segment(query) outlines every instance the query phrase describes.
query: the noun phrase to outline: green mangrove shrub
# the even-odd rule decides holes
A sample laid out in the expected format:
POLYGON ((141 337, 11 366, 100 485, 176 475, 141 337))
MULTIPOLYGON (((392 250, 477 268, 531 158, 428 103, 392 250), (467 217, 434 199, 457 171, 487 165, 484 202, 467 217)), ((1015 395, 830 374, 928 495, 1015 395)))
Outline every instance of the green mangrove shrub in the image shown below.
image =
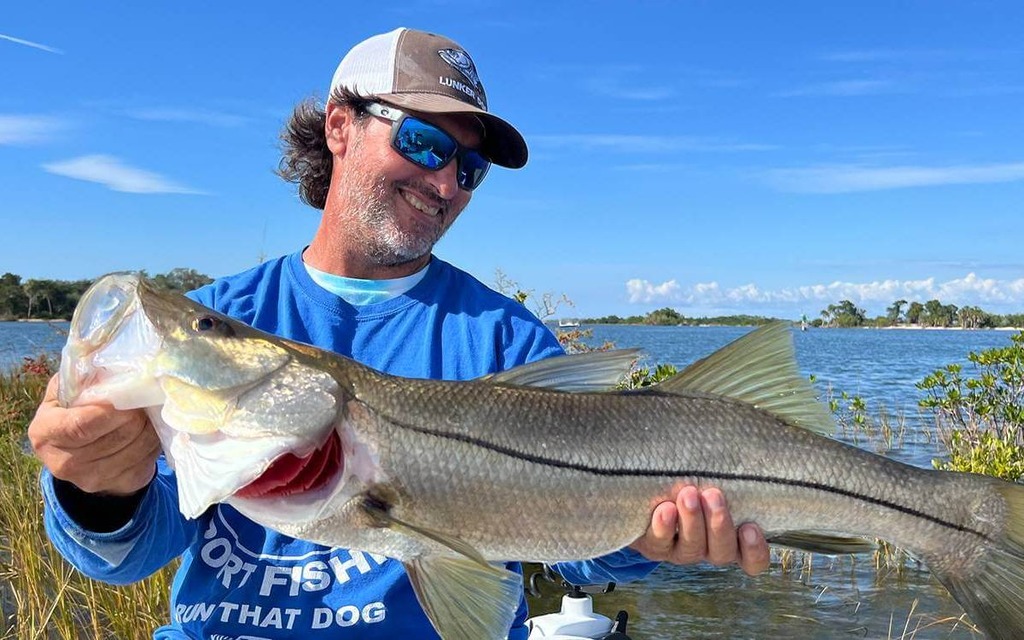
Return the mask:
POLYGON ((963 365, 951 364, 930 374, 916 386, 926 394, 918 403, 922 408, 932 412, 949 451, 949 460, 933 460, 935 468, 988 474, 1014 481, 1024 478, 1024 343, 1024 331, 1012 336, 1010 346, 969 353, 968 358, 973 370, 969 376, 963 365))

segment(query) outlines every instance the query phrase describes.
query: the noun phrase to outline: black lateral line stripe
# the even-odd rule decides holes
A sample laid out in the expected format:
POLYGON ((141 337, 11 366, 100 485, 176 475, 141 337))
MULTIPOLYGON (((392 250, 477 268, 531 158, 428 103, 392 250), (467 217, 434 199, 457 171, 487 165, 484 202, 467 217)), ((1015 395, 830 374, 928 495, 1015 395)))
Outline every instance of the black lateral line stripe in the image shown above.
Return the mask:
POLYGON ((393 421, 394 425, 418 433, 443 439, 452 440, 469 444, 522 461, 602 476, 645 477, 663 477, 667 478, 696 477, 718 480, 728 480, 756 482, 801 488, 835 494, 886 508, 929 521, 943 527, 970 534, 989 540, 987 535, 964 525, 947 521, 935 516, 896 503, 832 486, 809 481, 775 477, 692 470, 621 469, 593 467, 526 453, 467 435, 449 433, 393 421))

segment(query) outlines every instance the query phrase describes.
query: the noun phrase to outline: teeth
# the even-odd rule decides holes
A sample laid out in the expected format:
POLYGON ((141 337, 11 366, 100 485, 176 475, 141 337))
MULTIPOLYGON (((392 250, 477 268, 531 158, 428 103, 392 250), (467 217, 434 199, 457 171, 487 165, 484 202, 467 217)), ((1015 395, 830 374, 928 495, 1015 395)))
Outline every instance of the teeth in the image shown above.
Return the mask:
POLYGON ((432 207, 412 194, 403 190, 402 195, 411 206, 424 213, 431 216, 435 216, 439 215, 441 211, 441 207, 432 207))

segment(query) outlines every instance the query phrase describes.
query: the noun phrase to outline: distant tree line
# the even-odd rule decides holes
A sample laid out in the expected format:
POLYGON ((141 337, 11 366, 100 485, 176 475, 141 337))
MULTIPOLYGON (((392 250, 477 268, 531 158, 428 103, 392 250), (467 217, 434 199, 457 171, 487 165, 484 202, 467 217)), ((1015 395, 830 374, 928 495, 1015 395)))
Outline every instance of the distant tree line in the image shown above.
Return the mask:
POLYGON ((835 304, 831 304, 820 312, 820 318, 815 319, 811 324, 815 326, 832 327, 883 327, 904 326, 976 329, 1003 327, 1024 327, 1024 313, 1006 314, 1001 315, 987 312, 976 306, 959 307, 952 304, 944 304, 935 298, 923 303, 901 299, 896 301, 886 309, 886 315, 869 318, 867 313, 849 300, 842 300, 835 304))
POLYGON ((666 307, 648 313, 642 316, 638 315, 623 317, 612 315, 596 318, 581 319, 581 323, 594 324, 632 324, 674 326, 726 325, 731 326, 757 326, 770 323, 779 319, 769 317, 748 315, 736 315, 692 318, 682 315, 672 308, 666 307))
MULTIPOLYGON (((32 319, 55 320, 69 320, 81 296, 95 280, 78 280, 74 281, 39 279, 30 279, 23 281, 21 276, 8 272, 0 276, 0 320, 19 320, 32 319)), ((189 291, 212 281, 212 278, 193 269, 183 268, 175 268, 167 273, 150 277, 151 281, 161 287, 182 292, 189 291)))
MULTIPOLYGON (((934 300, 923 303, 907 301, 900 299, 886 309, 886 315, 872 318, 862 309, 849 300, 842 300, 822 310, 819 317, 811 321, 803 320, 808 326, 823 327, 888 327, 899 326, 959 328, 974 329, 1004 327, 1024 327, 1024 313, 1006 314, 993 314, 975 306, 960 307, 934 300)), ((622 317, 615 315, 581 319, 582 324, 621 324, 677 326, 720 325, 735 326, 757 326, 777 321, 777 318, 751 315, 734 315, 706 317, 687 317, 673 309, 667 307, 644 314, 622 317)))

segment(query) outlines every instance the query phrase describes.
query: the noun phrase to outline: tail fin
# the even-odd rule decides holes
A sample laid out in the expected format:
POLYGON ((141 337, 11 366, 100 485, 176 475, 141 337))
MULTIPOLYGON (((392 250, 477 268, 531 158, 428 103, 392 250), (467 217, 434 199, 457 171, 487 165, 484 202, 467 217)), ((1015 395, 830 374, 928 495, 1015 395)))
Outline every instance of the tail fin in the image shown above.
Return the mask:
POLYGON ((997 640, 1018 640, 1024 637, 1024 486, 995 480, 995 489, 1002 497, 1007 510, 1004 529, 1000 537, 992 541, 992 546, 983 550, 974 570, 968 575, 955 575, 936 571, 935 575, 964 609, 975 624, 990 638, 997 640))

